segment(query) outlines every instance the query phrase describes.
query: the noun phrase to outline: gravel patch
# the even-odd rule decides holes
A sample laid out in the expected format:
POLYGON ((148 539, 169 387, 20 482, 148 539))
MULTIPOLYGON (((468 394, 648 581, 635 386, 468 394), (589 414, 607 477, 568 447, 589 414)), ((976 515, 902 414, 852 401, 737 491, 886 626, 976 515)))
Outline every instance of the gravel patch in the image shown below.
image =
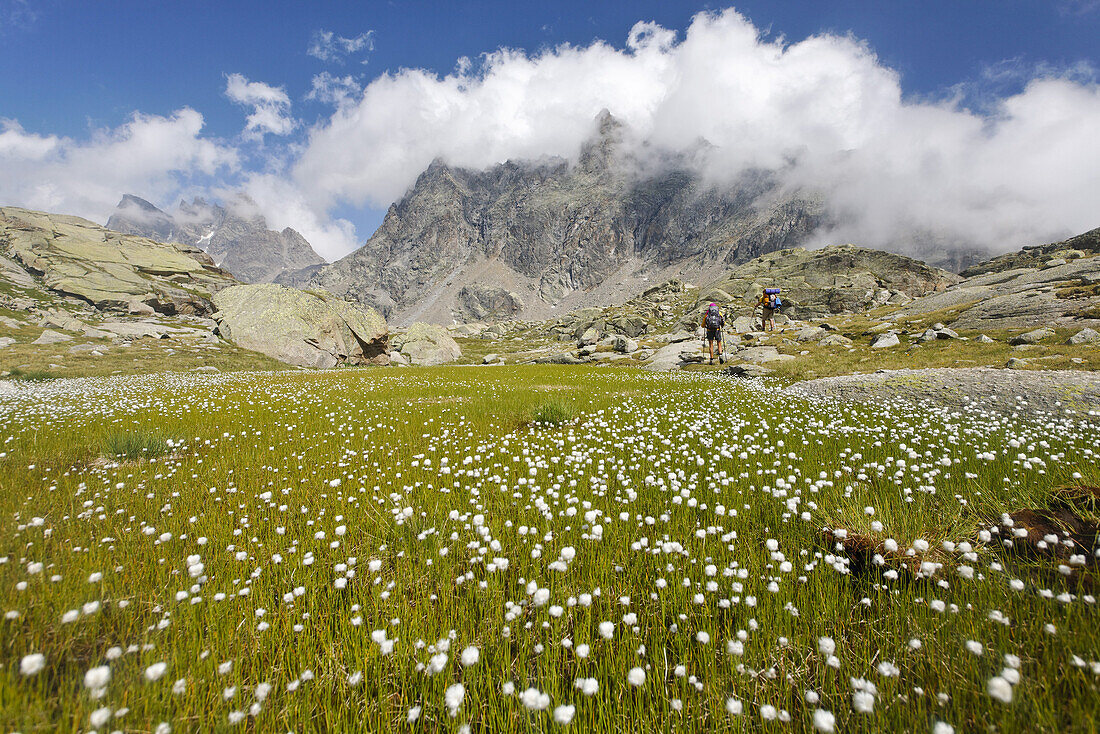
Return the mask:
POLYGON ((897 398, 916 403, 931 403, 953 407, 977 407, 1003 414, 1042 412, 1056 414, 1100 413, 1100 373, 1074 370, 1048 371, 1029 371, 979 367, 961 368, 907 369, 823 378, 796 383, 785 390, 788 394, 829 397, 844 400, 868 401, 897 398))

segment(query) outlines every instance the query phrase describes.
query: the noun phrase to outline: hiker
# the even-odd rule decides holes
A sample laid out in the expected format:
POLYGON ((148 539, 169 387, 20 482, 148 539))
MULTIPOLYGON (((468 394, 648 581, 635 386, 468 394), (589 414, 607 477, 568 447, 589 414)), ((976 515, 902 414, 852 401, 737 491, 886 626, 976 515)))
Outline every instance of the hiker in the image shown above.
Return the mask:
POLYGON ((724 318, 718 305, 712 301, 704 312, 702 320, 702 326, 705 331, 704 341, 709 347, 709 364, 713 364, 716 342, 718 347, 718 355, 720 363, 724 363, 724 357, 722 345, 722 335, 721 330, 724 325, 724 318))
POLYGON ((776 311, 782 308, 782 302, 780 298, 780 288, 764 288, 757 305, 761 308, 761 330, 766 331, 769 323, 771 327, 771 331, 775 332, 775 324, 774 315, 776 311))

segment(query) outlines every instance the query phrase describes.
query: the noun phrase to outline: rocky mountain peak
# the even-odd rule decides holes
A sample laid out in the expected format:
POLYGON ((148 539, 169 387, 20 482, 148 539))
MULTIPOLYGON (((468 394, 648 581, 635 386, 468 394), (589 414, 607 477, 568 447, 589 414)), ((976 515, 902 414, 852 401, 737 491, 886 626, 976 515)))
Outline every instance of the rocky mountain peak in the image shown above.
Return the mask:
POLYGON ((288 227, 281 232, 271 230, 255 201, 243 193, 238 193, 221 205, 208 202, 201 198, 181 202, 173 214, 166 213, 147 201, 129 194, 125 195, 106 225, 116 231, 143 236, 160 241, 172 241, 199 248, 206 252, 222 267, 241 280, 248 282, 270 282, 285 274, 321 265, 325 262, 299 233, 288 227))
POLYGON ((290 284, 320 287, 377 307, 399 323, 425 320, 443 324, 482 312, 498 317, 544 318, 580 306, 600 306, 621 301, 650 282, 680 275, 695 279, 705 271, 719 272, 771 250, 799 245, 823 219, 823 209, 816 199, 781 191, 771 176, 747 176, 723 190, 713 189, 696 174, 693 165, 670 154, 659 166, 624 160, 623 142, 630 131, 609 113, 600 113, 576 164, 557 158, 511 161, 478 171, 449 166, 440 159, 432 162, 361 249, 290 284))

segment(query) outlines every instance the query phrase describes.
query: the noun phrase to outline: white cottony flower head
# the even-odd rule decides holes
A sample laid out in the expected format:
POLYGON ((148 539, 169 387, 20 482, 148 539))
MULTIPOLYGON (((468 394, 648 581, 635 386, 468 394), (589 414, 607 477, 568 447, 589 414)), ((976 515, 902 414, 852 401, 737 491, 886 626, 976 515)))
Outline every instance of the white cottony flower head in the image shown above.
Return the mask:
POLYGON ((572 720, 575 714, 576 710, 575 706, 571 705, 562 705, 555 708, 553 712, 553 717, 556 723, 563 726, 568 725, 572 720))
POLYGON ((147 667, 144 672, 144 676, 148 681, 153 682, 158 680, 163 676, 167 669, 167 664, 163 662, 157 662, 147 667))
POLYGON ((743 705, 742 701, 734 697, 729 697, 726 702, 726 711, 732 716, 740 716, 743 710, 743 705))
POLYGON ((835 730, 835 716, 829 711, 822 709, 816 709, 813 715, 813 723, 814 729, 820 732, 830 733, 835 730))
POLYGON ((109 666, 103 665, 89 669, 85 674, 84 679, 84 686, 89 689, 103 689, 108 683, 111 676, 109 666))
POLYGON ((520 702, 528 709, 534 711, 540 711, 548 708, 550 701, 549 695, 542 692, 532 687, 531 687, 520 693, 520 702))
POLYGON ((456 716, 464 698, 465 689, 462 683, 457 683, 448 687, 445 692, 445 704, 448 710, 449 715, 453 718, 456 716))
POLYGON ((614 632, 614 624, 609 621, 604 621, 599 624, 598 629, 599 633, 603 638, 608 640, 612 639, 614 632))
POLYGON ((644 684, 646 678, 646 674, 644 669, 640 667, 633 667, 628 674, 628 681, 633 687, 638 687, 644 684))
POLYGON ((38 674, 45 667, 46 659, 44 655, 40 653, 31 653, 22 658, 20 664, 20 671, 23 676, 32 676, 38 674))
POLYGON ((1013 695, 1012 686, 1003 676, 995 676, 988 681, 987 686, 988 695, 994 699, 1002 703, 1007 703, 1011 702, 1013 695))
POLYGON ((464 667, 469 667, 478 663, 480 657, 478 648, 474 646, 468 646, 461 651, 461 662, 464 667))

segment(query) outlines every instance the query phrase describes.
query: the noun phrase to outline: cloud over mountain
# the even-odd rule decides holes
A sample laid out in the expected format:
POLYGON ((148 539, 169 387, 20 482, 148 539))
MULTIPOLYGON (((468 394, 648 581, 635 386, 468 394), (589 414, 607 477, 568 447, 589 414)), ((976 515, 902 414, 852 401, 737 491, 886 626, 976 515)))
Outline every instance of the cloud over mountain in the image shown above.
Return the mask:
POLYGON ((985 246, 1004 248, 1096 226, 1095 195, 1100 186, 1100 92, 1094 76, 1083 80, 1080 67, 1063 76, 1046 68, 1015 94, 992 102, 989 115, 972 112, 955 100, 906 100, 898 73, 882 63, 866 44, 849 36, 821 34, 796 42, 767 38, 737 11, 697 14, 683 38, 653 23, 637 23, 621 50, 601 41, 587 46, 564 45, 533 54, 504 49, 485 55, 476 68, 464 63, 446 77, 410 68, 370 82, 357 104, 344 106, 310 132, 307 145, 292 170, 295 181, 319 210, 341 201, 382 207, 401 195, 433 158, 442 157, 453 165, 480 168, 505 160, 553 155, 575 157, 600 108, 607 108, 653 148, 679 151, 710 143, 699 165, 717 183, 753 166, 781 170, 791 184, 821 189, 844 224, 828 236, 873 244, 918 229, 985 246))

